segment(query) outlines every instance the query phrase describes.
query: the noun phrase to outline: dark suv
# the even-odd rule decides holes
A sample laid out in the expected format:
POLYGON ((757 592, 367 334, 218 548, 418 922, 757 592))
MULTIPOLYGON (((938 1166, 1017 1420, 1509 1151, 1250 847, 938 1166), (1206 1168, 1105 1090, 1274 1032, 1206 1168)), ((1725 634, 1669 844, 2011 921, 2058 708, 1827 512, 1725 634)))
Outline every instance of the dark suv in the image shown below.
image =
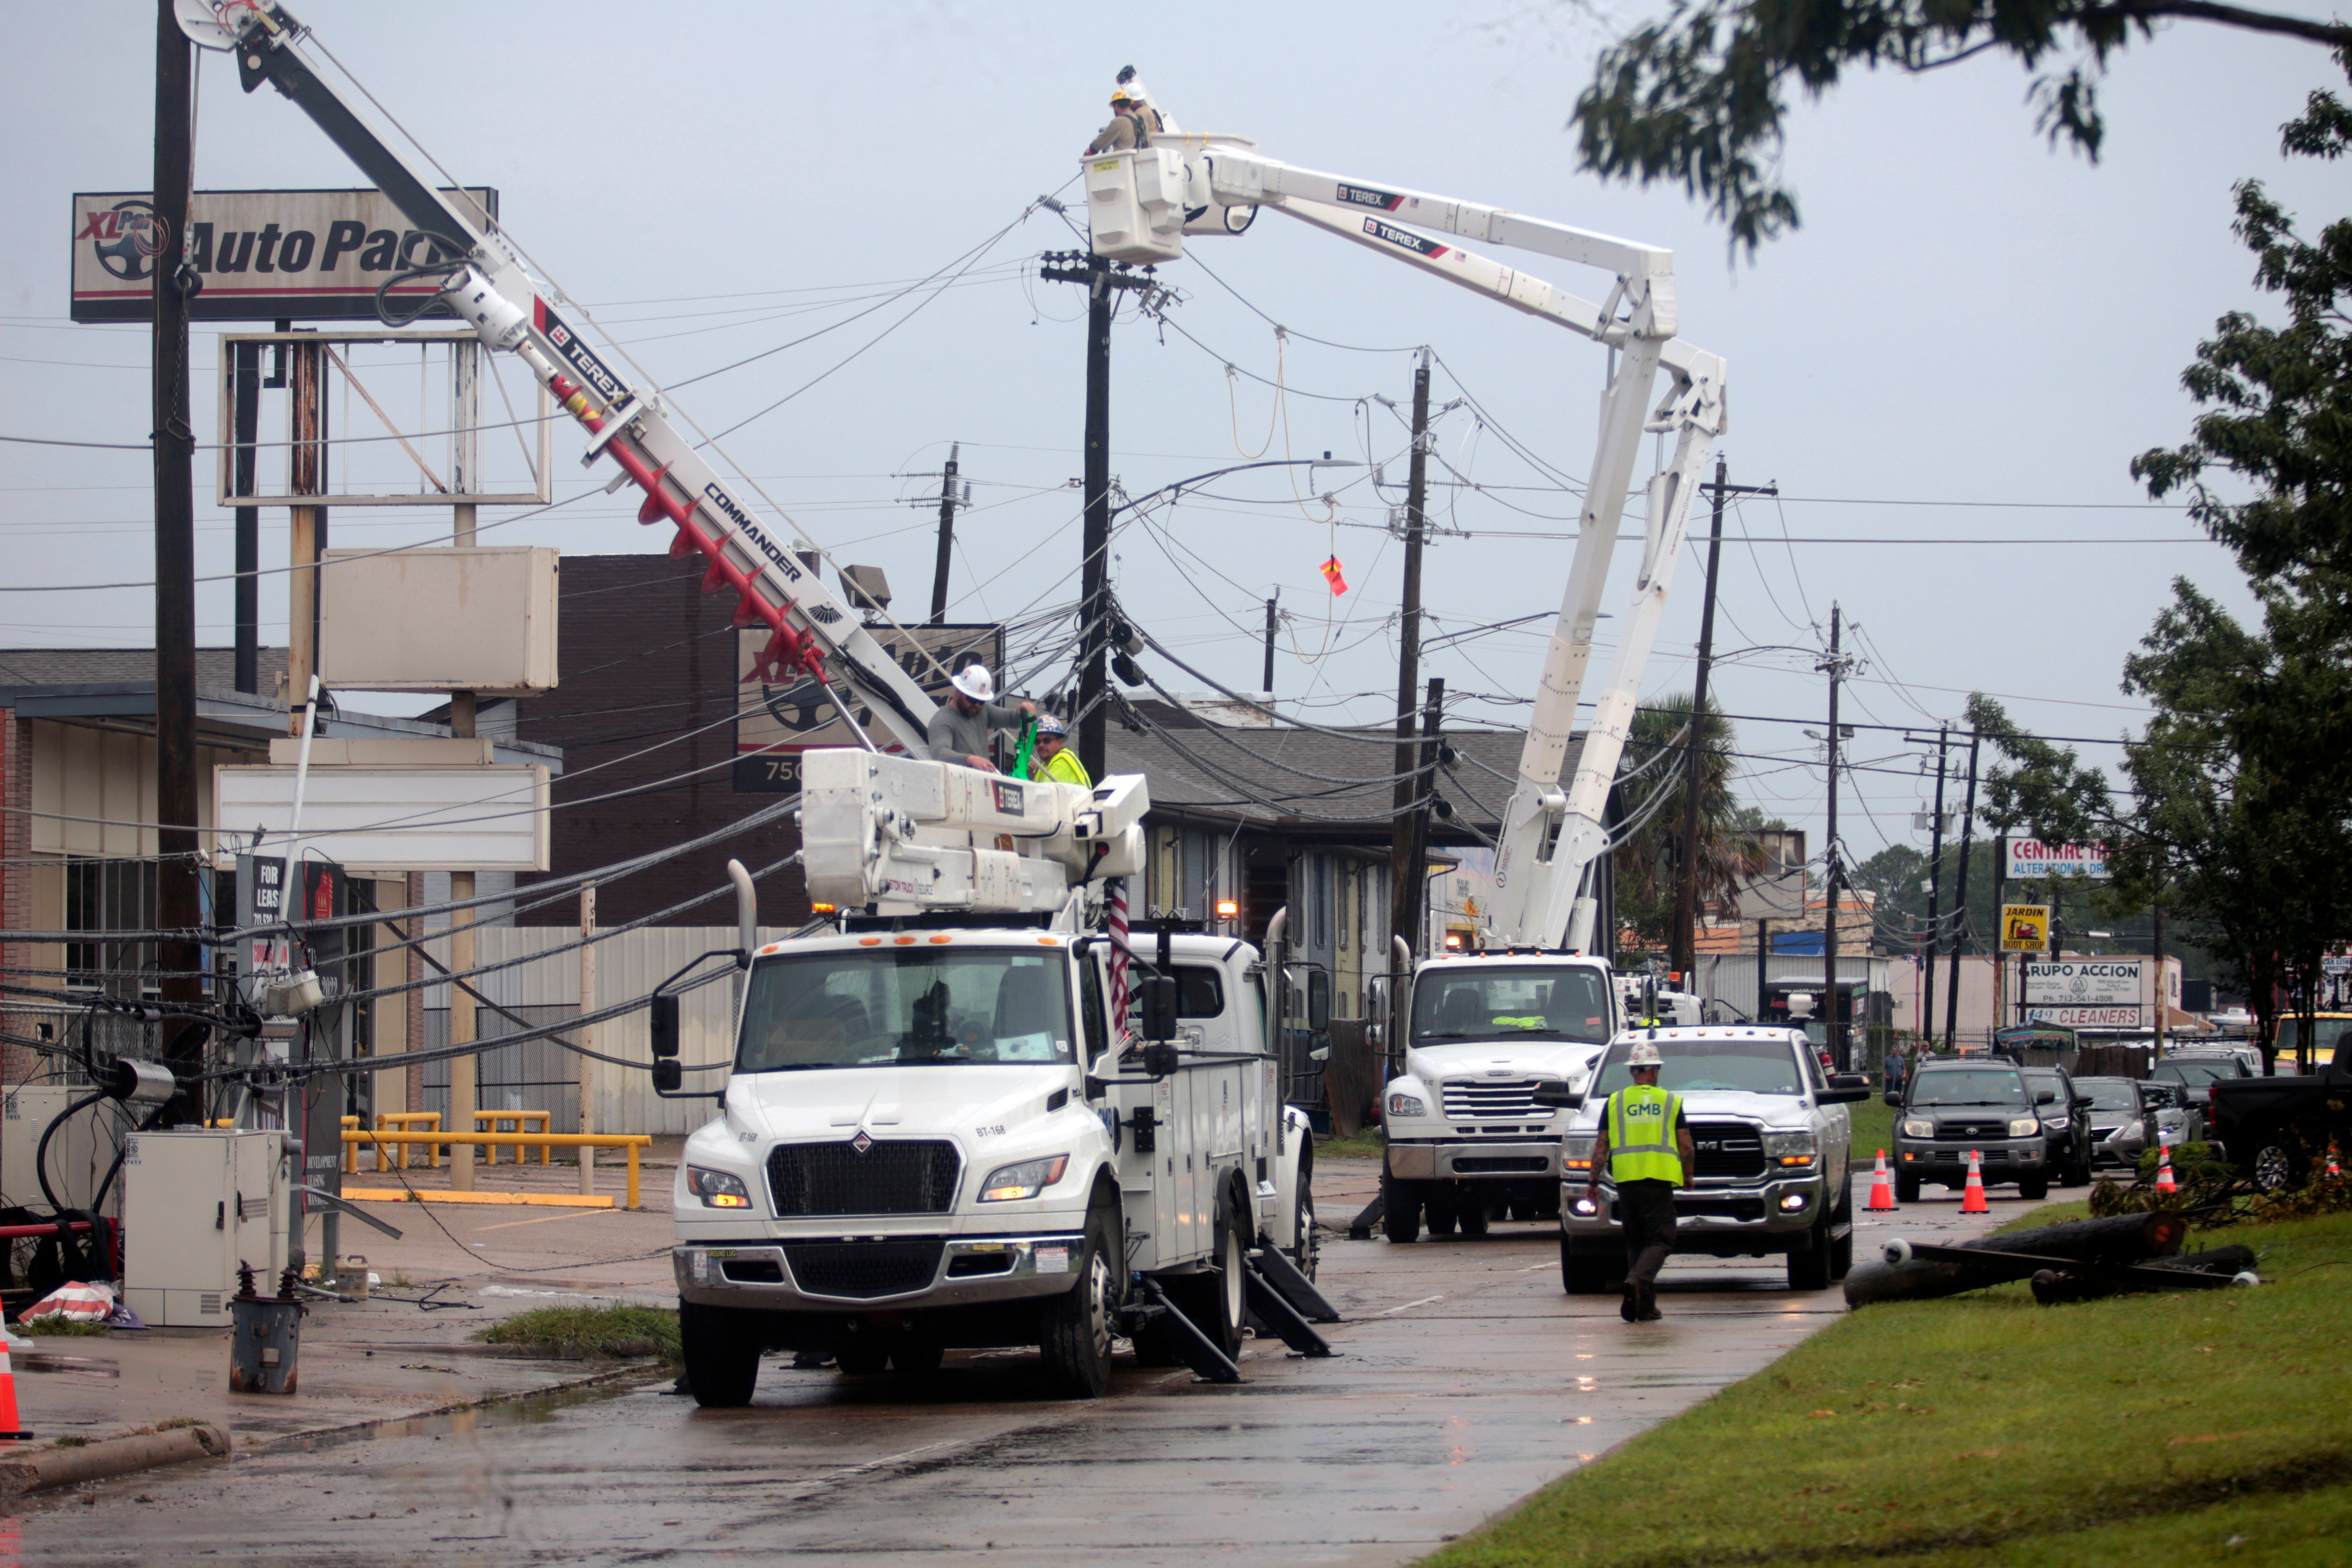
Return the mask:
POLYGON ((2089 1097, 2078 1092, 2070 1075, 2057 1067, 2027 1067, 2021 1069, 2042 1116, 2047 1142, 2051 1179, 2058 1185, 2086 1185, 2092 1180, 2095 1153, 2089 1097))
POLYGON ((1898 1202, 1916 1202, 1924 1183, 1932 1182, 1955 1190, 1965 1187, 1971 1151, 1980 1155, 1982 1181, 1987 1187, 2013 1184, 2027 1199, 2046 1197, 2052 1166, 2041 1108, 2021 1068, 2004 1060, 1980 1058, 1933 1062, 1919 1067, 1901 1093, 1888 1092, 1886 1102, 1900 1109, 1895 1122, 1895 1184, 1898 1202))

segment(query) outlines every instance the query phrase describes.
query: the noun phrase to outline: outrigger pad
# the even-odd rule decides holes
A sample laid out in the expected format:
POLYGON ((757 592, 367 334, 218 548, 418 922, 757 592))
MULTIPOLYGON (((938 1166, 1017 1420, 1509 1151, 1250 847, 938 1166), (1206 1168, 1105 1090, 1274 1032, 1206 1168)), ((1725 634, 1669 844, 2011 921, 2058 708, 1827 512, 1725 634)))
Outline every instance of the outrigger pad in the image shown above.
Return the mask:
POLYGON ((1255 1317, 1294 1350, 1310 1358, 1328 1357, 1336 1353, 1279 1289, 1261 1272, 1257 1258, 1244 1262, 1245 1300, 1255 1317))
POLYGON ((1144 1331, 1163 1336, 1165 1343, 1205 1382, 1237 1384, 1243 1381, 1238 1368, 1166 1295, 1159 1281, 1148 1275, 1140 1279, 1141 1289, 1158 1310, 1144 1331))
POLYGON ((1339 1322, 1343 1318, 1286 1254, 1273 1247, 1265 1247, 1251 1254, 1252 1260, 1271 1286, 1303 1317, 1312 1322, 1339 1322))

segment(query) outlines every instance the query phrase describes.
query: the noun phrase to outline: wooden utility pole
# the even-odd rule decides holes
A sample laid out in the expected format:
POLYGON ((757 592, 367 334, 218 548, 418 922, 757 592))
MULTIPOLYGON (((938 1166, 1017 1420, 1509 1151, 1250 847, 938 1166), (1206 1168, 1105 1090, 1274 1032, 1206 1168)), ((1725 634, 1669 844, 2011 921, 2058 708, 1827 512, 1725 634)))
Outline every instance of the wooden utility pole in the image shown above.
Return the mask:
MULTIPOLYGON (((193 931, 202 921, 198 833, 193 469, 194 435, 189 420, 189 304, 183 288, 183 262, 191 193, 192 46, 178 26, 173 0, 158 0, 152 177, 155 236, 152 289, 152 386, 158 855, 156 923, 167 931, 193 931)), ((205 947, 177 935, 157 945, 163 1000, 192 1007, 202 1005, 205 947)), ((175 1018, 163 1025, 164 1059, 183 1074, 201 1069, 205 1031, 175 1018)), ((194 1121, 203 1116, 198 1098, 184 1087, 166 1110, 172 1121, 194 1121)))
POLYGON ((1417 363, 1414 379, 1401 620, 1395 762, 1391 847, 1391 931, 1403 938, 1416 956, 1423 952, 1421 911, 1425 887, 1426 831, 1418 804, 1423 798, 1423 779, 1411 776, 1416 764, 1413 710, 1417 694, 1423 562, 1425 525, 1431 353, 1424 346, 1417 363))
POLYGON ((1957 1016, 1959 997, 1963 930, 1967 919, 1969 879, 1979 736, 1972 731, 1969 744, 1968 781, 1963 811, 1954 910, 1957 916, 1950 940, 1950 958, 1946 1016, 1946 1043, 1948 1049, 1956 1044, 1957 1016))
MULTIPOLYGON (((580 951, 579 1010, 583 1020, 596 1009, 596 914, 595 882, 590 881, 583 884, 580 895, 580 928, 583 944, 580 951)), ((575 1039, 583 1053, 575 1055, 577 1079, 577 1131, 585 1134, 593 1131, 596 1061, 584 1053, 594 1048, 596 1033, 593 1023, 582 1023, 575 1031, 575 1039)), ((584 1143, 577 1151, 580 1194, 593 1195, 594 1181, 594 1150, 584 1143)))
POLYGON ((1829 672, 1827 799, 1827 816, 1824 867, 1826 895, 1823 932, 1825 973, 1827 978, 1826 1017, 1832 1060, 1840 1072, 1851 1071, 1850 1049, 1841 1004, 1838 944, 1838 902, 1841 884, 1837 828, 1840 689, 1845 666, 1841 652, 1842 611, 1833 601, 1829 658, 1820 668, 1829 672))
MULTIPOLYGON (((449 1043, 454 1047, 471 1045, 478 1039, 478 1005, 467 989, 477 962, 476 910, 461 907, 450 912, 449 1043)), ((478 447, 473 438, 477 411, 467 344, 453 350, 453 489, 463 496, 474 490, 478 447)), ((478 1056, 468 1052, 449 1058, 449 1130, 467 1133, 476 1131, 474 1113, 478 1102, 478 1056)), ((472 690, 451 692, 449 720, 453 737, 475 738, 478 725, 478 694, 472 690)), ((452 1189, 472 1191, 475 1185, 476 1145, 459 1143, 450 1145, 452 1189)), ((477 505, 462 500, 453 506, 453 547, 467 548, 477 544, 477 505)), ((477 873, 454 869, 450 875, 450 898, 454 903, 473 899, 478 891, 477 873)))
POLYGON ((1934 992, 1939 904, 1947 756, 1949 738, 1949 724, 1938 726, 1937 775, 1931 831, 1929 896, 1925 949, 1925 971, 1922 987, 1922 1037, 1933 1039, 1935 1013, 1934 992))
POLYGON ((942 474, 936 559, 929 622, 934 626, 944 624, 950 568, 954 517, 958 500, 960 443, 951 443, 950 456, 946 462, 942 474))

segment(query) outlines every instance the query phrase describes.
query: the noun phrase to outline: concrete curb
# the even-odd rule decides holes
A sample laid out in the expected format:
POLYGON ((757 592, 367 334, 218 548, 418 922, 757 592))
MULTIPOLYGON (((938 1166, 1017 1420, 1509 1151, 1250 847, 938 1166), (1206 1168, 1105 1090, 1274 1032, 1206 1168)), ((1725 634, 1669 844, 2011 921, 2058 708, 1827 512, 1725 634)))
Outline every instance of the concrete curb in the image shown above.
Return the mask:
POLYGON ((229 1436, 215 1426, 199 1425, 159 1433, 98 1441, 79 1447, 44 1448, 0 1459, 0 1497, 18 1495, 85 1481, 108 1479, 135 1471, 201 1459, 227 1458, 232 1448, 229 1436))

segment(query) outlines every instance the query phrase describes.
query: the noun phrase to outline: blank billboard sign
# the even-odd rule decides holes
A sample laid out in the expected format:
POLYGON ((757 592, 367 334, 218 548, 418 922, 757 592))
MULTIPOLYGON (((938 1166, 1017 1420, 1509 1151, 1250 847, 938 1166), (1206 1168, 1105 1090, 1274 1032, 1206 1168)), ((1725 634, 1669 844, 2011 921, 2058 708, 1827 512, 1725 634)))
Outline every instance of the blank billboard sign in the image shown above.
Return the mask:
MULTIPOLYGON (((305 785, 299 837, 303 847, 355 871, 498 870, 542 871, 550 868, 550 770, 544 766, 503 764, 480 767, 311 767, 305 785)), ((250 851, 257 831, 265 846, 283 844, 292 828, 296 768, 280 766, 224 765, 215 768, 215 851, 250 851)))

